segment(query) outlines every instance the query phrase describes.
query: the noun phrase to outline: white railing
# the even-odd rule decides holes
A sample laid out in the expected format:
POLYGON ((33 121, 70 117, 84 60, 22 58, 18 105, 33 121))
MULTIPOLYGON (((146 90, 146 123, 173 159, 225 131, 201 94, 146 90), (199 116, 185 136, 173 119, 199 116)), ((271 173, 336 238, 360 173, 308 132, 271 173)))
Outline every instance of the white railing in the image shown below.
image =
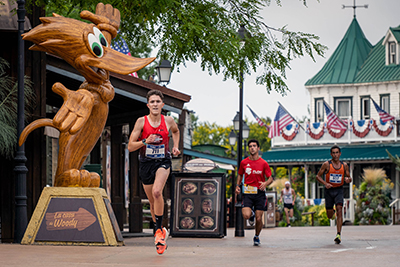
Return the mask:
POLYGON ((325 122, 320 122, 320 128, 315 129, 313 123, 306 122, 302 123, 300 128, 297 123, 293 123, 284 128, 283 132, 284 133, 271 139, 271 147, 289 146, 319 145, 333 143, 349 143, 383 142, 398 141, 396 127, 392 122, 388 122, 384 125, 380 124, 380 121, 369 120, 369 121, 353 121, 349 120, 348 128, 341 138, 336 138, 329 133, 325 122), (390 128, 393 130, 386 136, 380 135, 374 128, 373 121, 380 131, 390 128), (308 132, 312 131, 315 134, 320 132, 323 127, 323 135, 318 139, 312 138, 308 132), (286 136, 293 135, 294 131, 298 132, 292 140, 289 141, 283 137, 285 133, 286 136), (371 128, 365 136, 361 137, 359 133, 366 130, 366 128, 371 128), (351 125, 354 124, 357 131, 359 132, 356 133, 351 125), (362 122, 369 127, 365 126, 361 127, 362 122))
POLYGON ((395 199, 393 202, 392 201, 389 205, 390 210, 391 208, 391 219, 392 221, 390 225, 396 224, 394 222, 395 218, 394 209, 395 208, 399 209, 399 207, 398 207, 400 203, 400 198, 395 199))

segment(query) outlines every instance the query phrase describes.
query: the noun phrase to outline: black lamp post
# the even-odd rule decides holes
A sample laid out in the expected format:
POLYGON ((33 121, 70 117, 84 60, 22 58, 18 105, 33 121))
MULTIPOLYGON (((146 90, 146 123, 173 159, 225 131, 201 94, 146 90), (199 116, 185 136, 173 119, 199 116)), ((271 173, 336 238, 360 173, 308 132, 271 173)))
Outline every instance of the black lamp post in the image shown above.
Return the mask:
MULTIPOLYGON (((15 217, 14 240, 15 243, 21 243, 28 222, 27 217, 27 207, 26 184, 26 174, 28 170, 25 164, 27 160, 25 154, 24 145, 20 146, 17 145, 17 152, 14 160, 16 164, 14 170, 16 175, 15 186, 15 217)), ((24 33, 25 15, 25 1, 21 0, 17 0, 18 6, 17 12, 18 18, 18 93, 17 124, 17 132, 18 140, 24 127, 24 77, 25 73, 24 58, 24 42, 22 39, 22 34, 24 33)))
POLYGON ((168 84, 170 80, 172 67, 170 61, 168 60, 162 60, 159 66, 156 67, 159 82, 164 82, 167 84, 168 84))
MULTIPOLYGON (((236 124, 234 120, 234 128, 239 131, 238 140, 238 149, 237 166, 238 170, 242 159, 242 151, 243 129, 243 72, 243 59, 241 59, 240 70, 239 103, 239 107, 238 120, 236 124), (236 128, 238 125, 238 129, 236 128)), ((236 210, 235 236, 244 236, 244 230, 243 219, 241 209, 241 194, 239 194, 237 199, 236 210)), ((241 48, 243 48, 245 44, 246 38, 250 37, 243 24, 241 25, 238 31, 238 35, 241 41, 241 48)))
POLYGON ((247 157, 247 140, 249 136, 250 129, 246 122, 244 120, 243 122, 243 131, 244 147, 244 157, 247 157))

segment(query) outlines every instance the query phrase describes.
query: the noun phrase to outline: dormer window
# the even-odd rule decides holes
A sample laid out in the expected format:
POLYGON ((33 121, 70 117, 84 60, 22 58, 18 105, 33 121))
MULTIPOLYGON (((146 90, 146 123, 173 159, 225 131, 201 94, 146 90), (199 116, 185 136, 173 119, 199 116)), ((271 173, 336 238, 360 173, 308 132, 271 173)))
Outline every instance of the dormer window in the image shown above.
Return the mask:
POLYGON ((388 45, 389 49, 388 49, 389 54, 388 52, 389 59, 388 57, 389 64, 396 64, 396 43, 394 42, 389 42, 388 45))

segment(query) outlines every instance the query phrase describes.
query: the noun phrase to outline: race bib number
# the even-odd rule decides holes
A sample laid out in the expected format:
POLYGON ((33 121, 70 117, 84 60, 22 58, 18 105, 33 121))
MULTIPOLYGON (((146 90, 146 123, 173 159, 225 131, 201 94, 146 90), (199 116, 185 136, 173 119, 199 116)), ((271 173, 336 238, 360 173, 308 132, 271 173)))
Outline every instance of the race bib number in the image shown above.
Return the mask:
POLYGON ((164 144, 160 145, 152 145, 148 144, 147 143, 146 148, 145 156, 149 158, 155 159, 164 158, 165 156, 165 146, 164 144))
POLYGON ((257 187, 252 186, 248 185, 243 185, 243 193, 246 194, 257 194, 257 187))
POLYGON ((343 178, 341 174, 330 174, 329 178, 329 182, 332 183, 339 184, 341 183, 343 178))

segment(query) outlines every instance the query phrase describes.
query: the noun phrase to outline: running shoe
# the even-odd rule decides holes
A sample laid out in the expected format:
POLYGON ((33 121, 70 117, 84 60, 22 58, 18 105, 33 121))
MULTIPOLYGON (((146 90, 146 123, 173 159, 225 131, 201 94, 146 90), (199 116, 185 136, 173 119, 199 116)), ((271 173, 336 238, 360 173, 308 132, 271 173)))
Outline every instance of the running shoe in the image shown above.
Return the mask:
POLYGON ((341 235, 339 234, 337 234, 334 240, 336 244, 340 244, 341 242, 341 235))
POLYGON ((260 243, 260 238, 256 236, 254 236, 253 240, 254 246, 256 246, 260 245, 261 241, 260 243))
POLYGON ((168 232, 164 227, 163 229, 159 229, 156 231, 155 238, 155 242, 156 250, 158 254, 163 254, 164 252, 167 248, 166 240, 168 237, 168 232))
POLYGON ((248 221, 249 221, 249 225, 252 226, 254 226, 255 220, 255 213, 252 209, 252 214, 248 221))

